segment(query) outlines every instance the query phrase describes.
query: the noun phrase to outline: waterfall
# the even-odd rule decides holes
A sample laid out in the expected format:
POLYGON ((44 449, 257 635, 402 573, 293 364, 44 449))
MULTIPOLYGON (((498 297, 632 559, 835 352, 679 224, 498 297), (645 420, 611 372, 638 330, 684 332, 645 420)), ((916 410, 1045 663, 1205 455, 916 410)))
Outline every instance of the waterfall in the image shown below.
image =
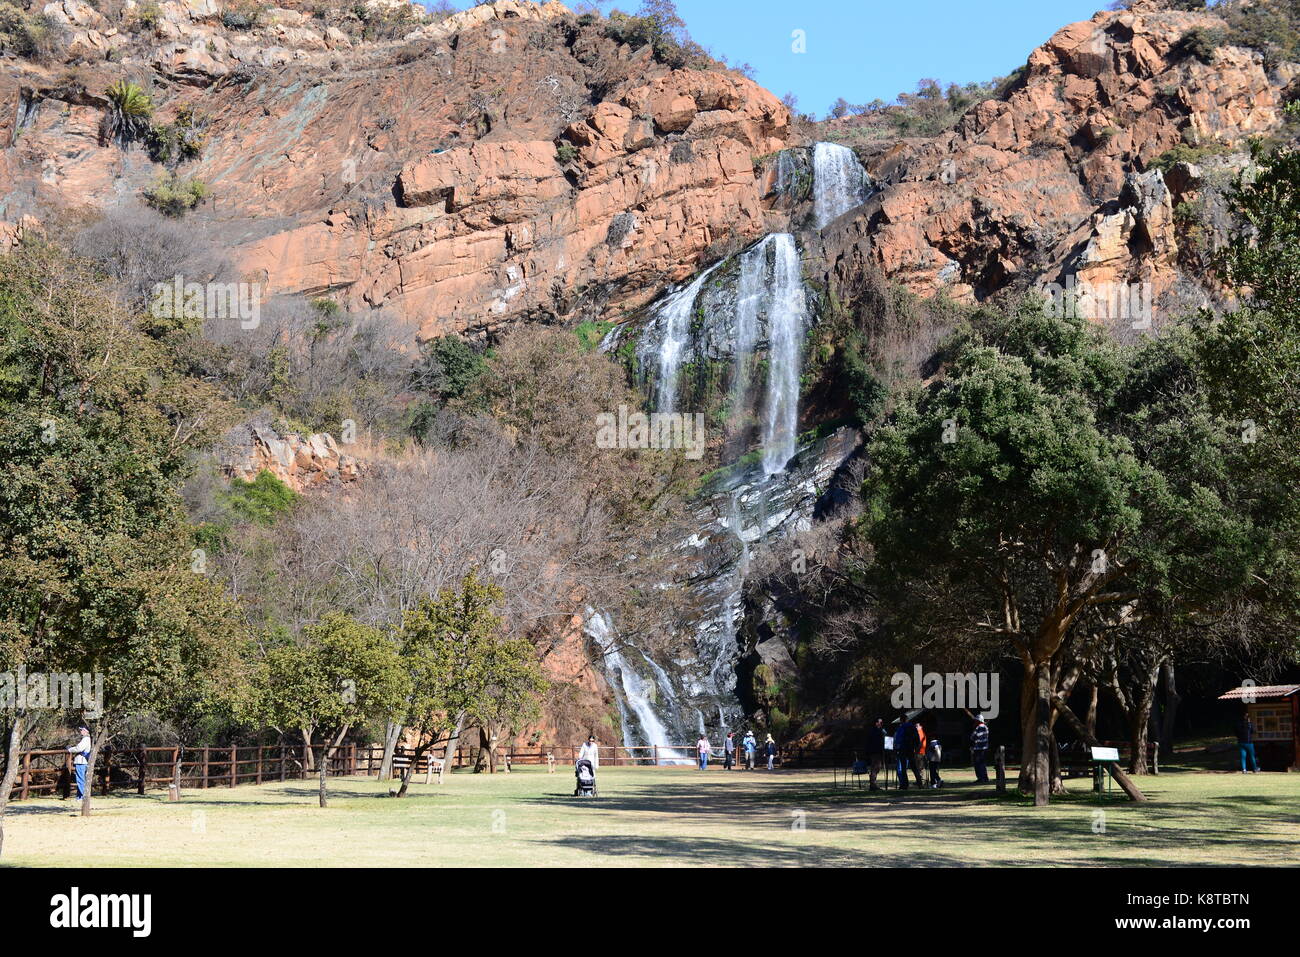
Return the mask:
POLYGON ((768 285, 770 300, 768 315, 769 356, 767 394, 763 433, 763 467, 766 476, 782 471, 795 452, 798 422, 798 405, 802 364, 802 346, 807 324, 807 311, 802 282, 800 258, 793 236, 786 232, 767 237, 761 245, 773 244, 774 250, 771 281, 768 285))
POLYGON ((707 279, 722 263, 718 263, 702 272, 688 285, 673 292, 656 308, 652 321, 659 335, 644 335, 638 347, 638 356, 644 369, 653 361, 658 371, 654 381, 653 401, 657 412, 670 413, 675 411, 678 376, 684 353, 690 339, 692 311, 701 288, 707 279))
POLYGON ((816 228, 821 229, 838 217, 864 201, 868 184, 868 176, 852 150, 837 143, 817 142, 813 151, 814 183, 814 212, 816 228))
MULTIPOLYGON (((740 468, 693 507, 698 515, 697 532, 686 541, 663 545, 691 556, 711 555, 709 574, 674 581, 691 593, 691 614, 684 628, 691 639, 688 652, 660 663, 637 648, 615 649, 614 626, 608 615, 590 612, 585 631, 604 650, 605 674, 619 704, 625 746, 659 744, 661 764, 689 761, 688 754, 663 748, 707 727, 715 714, 722 730, 742 720, 736 693, 736 665, 740 649, 738 630, 745 608, 744 583, 749 571, 751 545, 781 531, 796 515, 816 493, 801 464, 790 465, 797 448, 803 345, 810 322, 798 247, 792 233, 769 234, 735 258, 709 267, 688 283, 674 288, 650 309, 636 344, 638 364, 646 375, 651 408, 660 413, 676 411, 681 370, 692 362, 729 363, 733 371, 729 386, 732 412, 741 422, 757 424, 758 463, 740 468), (757 357, 766 359, 766 375, 760 378, 754 371, 757 357)), ((615 348, 620 338, 611 332, 602 348, 615 348)))
POLYGON ((765 281, 767 238, 745 253, 740 259, 740 275, 737 294, 734 345, 734 372, 731 392, 734 409, 744 408, 748 399, 750 363, 760 338, 759 315, 765 304, 767 289, 765 281))
POLYGON ((781 471, 793 455, 797 433, 802 347, 808 320, 798 249, 790 233, 771 234, 741 255, 734 321, 734 374, 731 392, 733 409, 743 408, 748 400, 750 362, 761 338, 761 320, 765 320, 768 349, 767 382, 759 411, 762 416, 761 440, 765 475, 781 471))
MULTIPOLYGON (((611 686, 622 691, 615 696, 619 707, 624 747, 638 746, 629 718, 635 716, 646 745, 659 745, 658 764, 690 764, 690 759, 681 751, 662 747, 669 742, 669 732, 655 709, 652 700, 660 686, 647 681, 631 668, 621 652, 611 647, 614 641, 613 626, 607 614, 591 612, 590 608, 584 631, 602 648, 606 674, 611 686)), ((663 670, 649 658, 643 655, 646 661, 662 678, 663 690, 670 701, 674 700, 670 685, 663 670)))

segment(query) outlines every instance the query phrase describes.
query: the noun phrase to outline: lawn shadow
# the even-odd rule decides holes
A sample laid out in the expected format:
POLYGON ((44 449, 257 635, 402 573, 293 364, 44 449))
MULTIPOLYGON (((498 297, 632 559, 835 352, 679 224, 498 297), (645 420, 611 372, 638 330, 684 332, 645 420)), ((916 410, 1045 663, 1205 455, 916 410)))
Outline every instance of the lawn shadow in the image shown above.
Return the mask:
POLYGON ((933 853, 875 853, 816 845, 802 846, 786 843, 775 846, 737 840, 684 836, 655 837, 607 835, 581 835, 533 842, 544 846, 584 851, 600 856, 649 858, 696 866, 745 867, 867 867, 893 866, 944 867, 968 866, 968 862, 933 853))

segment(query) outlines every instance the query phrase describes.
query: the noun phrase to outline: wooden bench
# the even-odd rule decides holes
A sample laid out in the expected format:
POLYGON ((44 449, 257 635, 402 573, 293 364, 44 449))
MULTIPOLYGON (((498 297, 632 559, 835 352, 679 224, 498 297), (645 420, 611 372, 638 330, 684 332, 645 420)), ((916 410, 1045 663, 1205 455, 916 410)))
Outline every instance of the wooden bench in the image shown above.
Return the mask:
MULTIPOLYGON (((424 770, 426 784, 432 783, 432 775, 436 771, 438 778, 438 783, 442 784, 444 771, 444 760, 426 753, 420 757, 419 764, 414 770, 415 775, 424 770)), ((393 773, 395 777, 401 777, 411 765, 412 755, 398 753, 393 756, 393 773)))

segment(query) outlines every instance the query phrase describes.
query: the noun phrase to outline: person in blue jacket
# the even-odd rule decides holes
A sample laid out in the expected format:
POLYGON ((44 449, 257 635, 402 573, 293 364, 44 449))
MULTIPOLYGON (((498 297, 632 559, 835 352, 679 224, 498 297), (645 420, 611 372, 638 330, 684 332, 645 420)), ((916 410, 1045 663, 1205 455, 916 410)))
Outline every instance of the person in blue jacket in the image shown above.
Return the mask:
POLYGON ((897 770, 898 785, 901 790, 909 788, 908 777, 908 770, 911 763, 911 756, 915 746, 916 738, 913 726, 904 713, 899 717, 899 722, 894 732, 893 741, 897 770))

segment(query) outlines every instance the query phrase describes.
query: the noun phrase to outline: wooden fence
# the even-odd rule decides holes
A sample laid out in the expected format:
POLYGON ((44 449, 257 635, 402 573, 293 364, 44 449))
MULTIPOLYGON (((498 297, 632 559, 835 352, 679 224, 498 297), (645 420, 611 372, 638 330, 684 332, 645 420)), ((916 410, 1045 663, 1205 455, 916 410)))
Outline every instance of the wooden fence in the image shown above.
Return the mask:
MULTIPOLYGON (((197 748, 155 747, 132 749, 107 749, 99 755, 95 771, 94 791, 101 794, 128 788, 142 794, 149 788, 169 788, 179 761, 181 790, 200 789, 306 778, 319 773, 308 769, 301 745, 293 746, 216 746, 197 748)), ((12 796, 14 800, 69 792, 74 785, 73 756, 64 749, 21 751, 19 771, 12 796)), ((599 746, 600 766, 641 766, 662 767, 694 764, 697 759, 695 744, 641 746, 599 746)), ((780 747, 777 762, 784 767, 811 768, 843 768, 862 756, 861 751, 851 749, 780 747)), ((497 748, 497 760, 500 765, 545 765, 551 760, 568 768, 578 760, 579 744, 497 748)), ((344 744, 329 761, 328 776, 377 775, 382 764, 383 748, 372 745, 344 744)), ((477 766, 486 756, 480 747, 457 747, 452 757, 451 768, 477 766)), ((969 754, 945 751, 945 764, 949 766, 969 764, 969 754)), ((1105 742, 1106 746, 1117 747, 1126 762, 1129 748, 1126 742, 1105 742)), ((711 754, 711 764, 723 762, 721 746, 711 754)), ((1149 757, 1153 769, 1158 768, 1156 748, 1153 743, 1149 757)), ((1016 753, 1008 749, 1007 766, 1018 766, 1016 753)), ((396 756, 413 756, 412 749, 397 748, 396 756)), ((1062 754, 1062 766, 1074 763, 1072 755, 1062 754)), ((760 752, 755 762, 766 763, 760 752)), ((737 761, 743 761, 743 752, 737 751, 737 761)))
MULTIPOLYGON (((293 746, 214 746, 198 748, 154 747, 131 749, 104 749, 97 758, 93 791, 104 795, 113 790, 130 789, 142 794, 149 788, 168 788, 174 781, 178 762, 181 790, 234 786, 312 777, 319 772, 308 769, 301 745, 293 746)), ((37 796, 70 793, 74 786, 73 755, 64 749, 20 751, 20 767, 11 799, 21 800, 37 796)), ((536 745, 528 747, 499 747, 496 758, 500 765, 545 765, 553 758, 558 765, 575 764, 580 745, 536 745)), ((381 746, 344 744, 329 761, 328 775, 377 775, 382 764, 383 750, 381 746)), ((640 748, 601 747, 601 764, 618 766, 666 764, 677 755, 690 755, 688 746, 640 748)), ((487 755, 477 746, 457 747, 452 757, 452 768, 476 766, 487 755)), ((413 749, 397 748, 394 756, 413 756, 413 749)), ((432 753, 441 757, 441 749, 434 748, 432 753)))

